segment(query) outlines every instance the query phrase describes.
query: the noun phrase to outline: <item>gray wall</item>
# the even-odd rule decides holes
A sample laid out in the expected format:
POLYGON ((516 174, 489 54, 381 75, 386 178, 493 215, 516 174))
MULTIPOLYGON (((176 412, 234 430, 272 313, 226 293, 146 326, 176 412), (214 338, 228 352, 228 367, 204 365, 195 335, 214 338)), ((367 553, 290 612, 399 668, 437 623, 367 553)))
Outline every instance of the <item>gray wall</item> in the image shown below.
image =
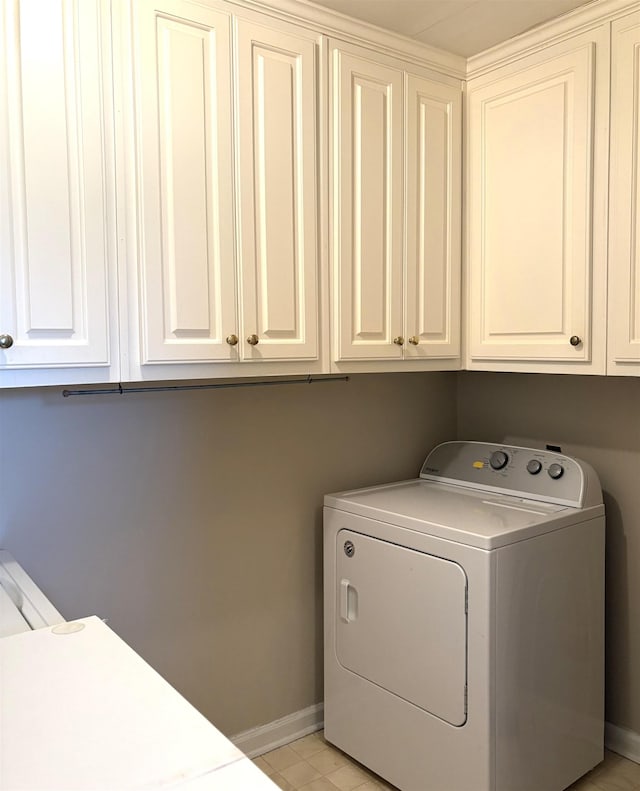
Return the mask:
POLYGON ((612 723, 640 732, 640 379, 478 373, 354 376, 351 382, 182 393, 62 399, 59 388, 1 392, 0 397, 0 545, 12 551, 68 619, 97 613, 228 735, 305 708, 321 699, 321 501, 324 492, 414 476, 428 448, 451 437, 533 444, 550 442, 592 463, 602 477, 607 513, 607 716, 612 723))
POLYGON ((62 399, 60 389, 2 391, 0 395, 0 545, 10 550, 68 619, 94 614, 107 618, 111 626, 227 735, 264 723, 307 707, 322 698, 321 609, 321 509, 323 493, 414 476, 429 447, 455 435, 455 373, 355 376, 348 382, 194 392, 62 399))
POLYGON ((471 439, 543 446, 547 443, 560 445, 564 452, 589 461, 599 474, 604 492, 607 521, 606 602, 607 663, 606 678, 606 716, 608 721, 640 733, 640 380, 608 377, 553 376, 465 372, 458 376, 458 436, 471 439))

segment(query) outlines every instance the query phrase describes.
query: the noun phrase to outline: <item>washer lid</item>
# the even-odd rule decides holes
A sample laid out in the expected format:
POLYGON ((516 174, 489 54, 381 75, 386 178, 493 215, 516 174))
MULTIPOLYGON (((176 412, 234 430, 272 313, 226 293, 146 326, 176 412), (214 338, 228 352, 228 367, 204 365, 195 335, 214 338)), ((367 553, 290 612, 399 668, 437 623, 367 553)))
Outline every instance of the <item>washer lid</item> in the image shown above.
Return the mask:
POLYGON ((603 513, 603 508, 578 509, 453 485, 418 479, 409 481, 328 495, 324 505, 460 543, 485 549, 492 549, 536 536, 603 513))
POLYGON ((236 763, 246 766, 244 755, 98 618, 93 617, 7 637, 0 640, 0 698, 2 702, 2 738, 0 744, 1 788, 29 791, 60 789, 67 791, 111 791, 115 789, 236 788, 275 789, 274 785, 256 770, 233 772, 235 778, 227 775, 229 765, 236 763))

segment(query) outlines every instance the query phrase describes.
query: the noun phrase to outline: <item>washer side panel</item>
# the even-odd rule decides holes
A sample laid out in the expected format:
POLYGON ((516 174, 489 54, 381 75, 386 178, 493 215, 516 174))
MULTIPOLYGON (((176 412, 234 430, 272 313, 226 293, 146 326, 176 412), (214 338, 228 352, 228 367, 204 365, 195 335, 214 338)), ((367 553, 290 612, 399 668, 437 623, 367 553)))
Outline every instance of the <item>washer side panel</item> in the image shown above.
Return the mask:
POLYGON ((604 518, 599 517, 497 550, 496 595, 496 675, 499 681, 496 691, 496 791, 561 791, 603 759, 604 702, 604 518))

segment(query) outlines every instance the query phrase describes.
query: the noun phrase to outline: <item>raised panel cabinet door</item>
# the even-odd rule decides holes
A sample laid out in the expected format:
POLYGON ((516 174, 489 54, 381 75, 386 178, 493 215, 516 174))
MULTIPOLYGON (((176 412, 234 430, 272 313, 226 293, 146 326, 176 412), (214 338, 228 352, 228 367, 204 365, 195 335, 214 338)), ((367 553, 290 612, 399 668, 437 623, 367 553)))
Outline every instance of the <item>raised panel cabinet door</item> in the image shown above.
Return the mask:
POLYGON ((240 353, 243 360, 314 360, 318 358, 318 272, 317 105, 318 101, 317 42, 312 36, 271 29, 242 19, 236 19, 238 180, 240 229, 239 250, 241 330, 240 353))
POLYGON ((611 162, 610 181, 609 248, 609 329, 608 373, 618 375, 640 375, 640 184, 639 180, 640 128, 640 13, 635 13, 613 23, 612 32, 611 162))
POLYGON ((595 211, 595 195, 606 195, 606 178, 607 90, 608 40, 606 27, 538 54, 538 62, 526 61, 469 82, 469 159, 468 164, 469 292, 470 360, 548 361, 604 364, 593 356, 594 315, 596 295, 594 272, 604 272, 606 252, 603 248, 594 257, 594 242, 605 223, 600 197, 595 211))
POLYGON ((100 0, 6 0, 0 4, 0 335, 4 336, 0 350, 0 370, 63 368, 97 368, 86 380, 107 381, 118 372, 110 367, 118 351, 110 348, 109 285, 115 233, 111 210, 115 191, 112 163, 106 150, 106 110, 110 56, 106 49, 108 16, 100 0))
POLYGON ((239 331, 236 319, 232 170, 230 16, 207 5, 187 0, 134 0, 134 38, 137 195, 139 226, 139 267, 141 364, 206 362, 237 360, 237 348, 225 340, 239 331))
POLYGON ((461 88, 442 84, 408 73, 406 80, 406 195, 407 221, 405 297, 405 358, 459 357, 460 352, 461 199, 461 125, 462 95, 461 88))
POLYGON ((333 236, 335 360, 403 359, 403 139, 403 72, 335 48, 331 52, 332 84, 332 210, 333 236))

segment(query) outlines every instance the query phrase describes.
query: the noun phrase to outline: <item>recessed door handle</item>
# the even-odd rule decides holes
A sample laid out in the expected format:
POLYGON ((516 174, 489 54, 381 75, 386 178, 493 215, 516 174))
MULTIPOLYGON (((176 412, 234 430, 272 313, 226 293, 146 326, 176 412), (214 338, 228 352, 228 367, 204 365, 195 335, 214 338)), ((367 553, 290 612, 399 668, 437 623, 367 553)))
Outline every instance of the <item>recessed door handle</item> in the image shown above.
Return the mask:
POLYGON ((357 590, 351 585, 350 581, 346 579, 342 579, 340 583, 340 614, 341 620, 348 624, 357 618, 357 607, 358 601, 357 590))

